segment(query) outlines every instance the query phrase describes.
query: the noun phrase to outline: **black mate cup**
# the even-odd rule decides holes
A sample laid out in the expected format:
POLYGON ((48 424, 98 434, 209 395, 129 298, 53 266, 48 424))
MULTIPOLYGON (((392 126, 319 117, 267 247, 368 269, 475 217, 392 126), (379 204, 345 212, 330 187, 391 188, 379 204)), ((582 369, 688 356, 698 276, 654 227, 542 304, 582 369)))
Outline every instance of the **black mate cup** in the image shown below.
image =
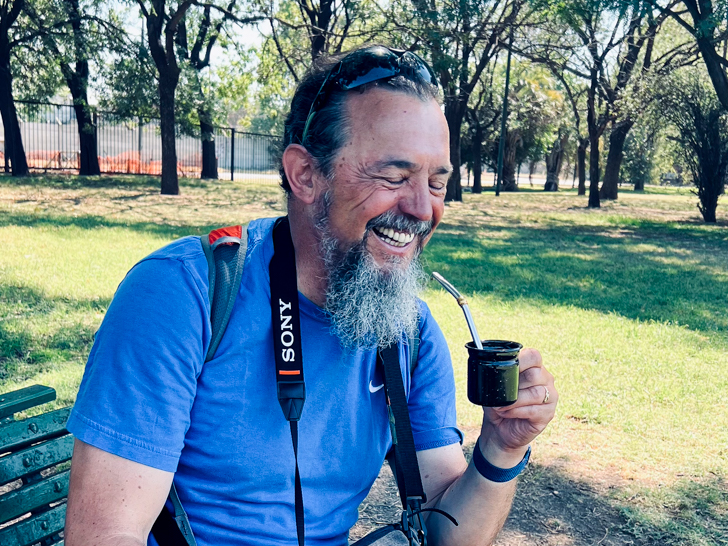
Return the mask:
POLYGON ((472 341, 465 346, 469 353, 468 364, 468 400, 477 405, 491 407, 500 407, 507 406, 516 402, 518 396, 519 364, 518 355, 523 346, 517 342, 501 340, 483 340, 483 349, 478 349, 472 341))

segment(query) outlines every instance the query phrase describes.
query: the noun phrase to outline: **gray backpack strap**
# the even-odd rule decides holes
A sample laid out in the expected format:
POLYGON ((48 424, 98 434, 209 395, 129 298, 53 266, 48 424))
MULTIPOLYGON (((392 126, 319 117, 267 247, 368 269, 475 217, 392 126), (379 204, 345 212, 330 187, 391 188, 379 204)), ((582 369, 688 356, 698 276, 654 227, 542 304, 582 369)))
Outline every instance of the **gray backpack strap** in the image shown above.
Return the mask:
POLYGON ((247 248, 247 226, 235 226, 214 230, 200 237, 202 246, 208 263, 208 272, 210 311, 210 317, 212 328, 211 340, 205 359, 205 363, 212 359, 224 334, 239 290, 247 248))
POLYGON ((191 546, 197 546, 195 539, 190 526, 188 517, 179 499, 175 485, 172 483, 169 497, 173 504, 174 508, 174 518, 188 545, 191 546))
MULTIPOLYGON (((215 230, 200 237, 201 243, 208 265, 209 298, 210 304, 210 319, 212 327, 211 341, 205 359, 205 363, 212 359, 225 332, 240 286, 247 249, 247 226, 232 226, 215 230)), ((197 546, 187 515, 181 503, 174 483, 172 483, 169 498, 174 508, 173 516, 164 507, 151 530, 159 546, 197 546)))
POLYGON ((409 362, 410 378, 413 375, 418 361, 420 341, 419 316, 418 314, 418 321, 413 336, 408 336, 408 342, 410 349, 410 364, 409 362))

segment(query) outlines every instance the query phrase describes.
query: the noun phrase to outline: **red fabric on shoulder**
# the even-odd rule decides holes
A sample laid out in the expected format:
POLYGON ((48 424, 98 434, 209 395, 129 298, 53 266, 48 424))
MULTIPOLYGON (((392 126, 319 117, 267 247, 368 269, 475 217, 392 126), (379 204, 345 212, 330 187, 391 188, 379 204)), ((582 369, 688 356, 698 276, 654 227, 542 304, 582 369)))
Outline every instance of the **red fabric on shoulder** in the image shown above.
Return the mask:
MULTIPOLYGON (((223 237, 232 237, 236 238, 240 240, 242 236, 242 228, 241 224, 236 226, 230 226, 217 229, 214 230, 209 233, 209 242, 211 246, 219 239, 223 237)), ((226 244, 232 244, 231 242, 226 244)))

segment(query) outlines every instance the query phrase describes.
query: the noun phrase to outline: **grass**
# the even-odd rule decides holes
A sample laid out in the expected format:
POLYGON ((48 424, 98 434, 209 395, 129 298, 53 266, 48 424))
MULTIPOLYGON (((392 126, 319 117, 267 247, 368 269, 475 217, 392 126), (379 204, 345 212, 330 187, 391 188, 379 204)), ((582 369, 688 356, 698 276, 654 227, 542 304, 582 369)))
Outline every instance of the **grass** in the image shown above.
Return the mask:
MULTIPOLYGON (((511 339, 539 348, 549 369, 555 374, 561 398, 557 417, 534 446, 535 463, 565 470, 571 478, 599 485, 601 494, 621 511, 624 531, 655 544, 725 545, 728 534, 728 365, 728 217, 724 200, 718 206, 718 226, 701 224, 695 197, 682 188, 649 188, 645 193, 621 192, 619 200, 589 212, 585 199, 568 190, 554 194, 532 191, 510 194, 464 195, 464 202, 448 205, 444 221, 425 251, 426 268, 440 272, 466 294, 482 337, 511 339)), ((247 186, 230 182, 182 181, 182 196, 159 196, 158 180, 137 177, 91 178, 52 176, 16 180, 0 176, 0 234, 4 251, 0 256, 0 393, 37 382, 55 387, 59 394, 58 406, 73 403, 93 335, 123 274, 140 258, 179 236, 202 233, 214 227, 282 213, 285 202, 276 186, 247 186)), ((433 285, 424 294, 450 345, 460 395, 458 406, 460 424, 469 431, 480 424, 480 411, 464 399, 467 330, 461 311, 450 296, 433 285)))

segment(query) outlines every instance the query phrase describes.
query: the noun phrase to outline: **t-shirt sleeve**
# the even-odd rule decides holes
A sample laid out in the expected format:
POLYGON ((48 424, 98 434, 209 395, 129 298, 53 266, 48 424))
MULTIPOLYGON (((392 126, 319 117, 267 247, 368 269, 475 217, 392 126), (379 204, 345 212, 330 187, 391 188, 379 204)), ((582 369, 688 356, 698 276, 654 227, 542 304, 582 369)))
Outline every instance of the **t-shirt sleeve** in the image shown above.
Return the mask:
POLYGON ((408 403, 416 451, 426 450, 462 442, 463 434, 457 427, 455 389, 453 370, 449 349, 443 334, 426 305, 421 303, 420 339, 419 354, 417 365, 412 375, 408 403))
POLYGON ((68 422, 68 429, 81 441, 108 452, 148 466, 171 472, 175 472, 190 422, 190 412, 210 335, 208 315, 207 285, 181 258, 147 258, 133 268, 120 285, 98 331, 89 357, 76 402, 68 422))

